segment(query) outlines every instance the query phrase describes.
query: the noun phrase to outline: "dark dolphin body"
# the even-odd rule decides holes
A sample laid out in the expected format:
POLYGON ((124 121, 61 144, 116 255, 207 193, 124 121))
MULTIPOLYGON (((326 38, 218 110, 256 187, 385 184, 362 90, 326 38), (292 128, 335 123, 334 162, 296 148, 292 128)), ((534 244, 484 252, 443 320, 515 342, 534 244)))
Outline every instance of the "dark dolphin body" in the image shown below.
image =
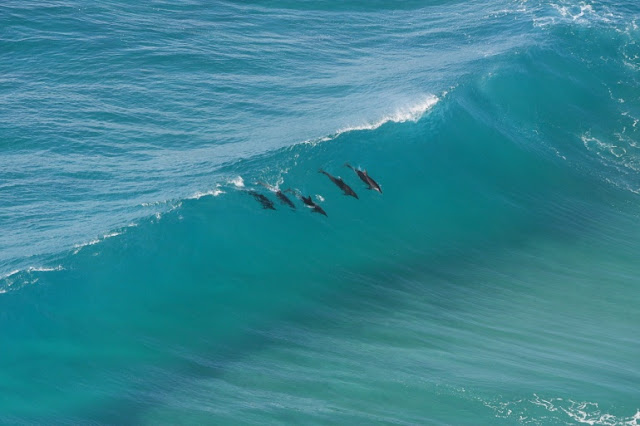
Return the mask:
POLYGON ((276 195, 280 201, 284 204, 285 204, 294 209, 296 208, 293 202, 280 190, 276 190, 276 195))
POLYGON ((317 204, 312 200, 311 196, 306 197, 301 194, 299 190, 295 189, 290 189, 290 188, 285 190, 285 192, 291 192, 299 199, 308 207, 312 209, 312 212, 318 213, 323 215, 328 216, 324 209, 317 204))
POLYGON ((296 208, 296 205, 281 191, 277 188, 261 181, 258 181, 257 184, 263 186, 269 190, 275 192, 278 199, 283 204, 285 204, 294 209, 296 208))
POLYGON ((321 169, 318 171, 330 178, 332 182, 338 186, 344 193, 346 195, 352 196, 356 198, 357 199, 359 198, 356 193, 352 190, 352 188, 347 185, 342 178, 332 176, 332 175, 321 169))
POLYGON ((281 190, 266 183, 261 181, 258 181, 257 183, 274 192, 282 204, 285 204, 294 209, 296 208, 295 205, 281 190))
POLYGON ((274 203, 265 196, 264 195, 252 190, 249 190, 248 193, 253 196, 256 200, 260 202, 264 209, 268 209, 275 210, 275 208, 274 203))
POLYGON ((379 193, 383 193, 380 187, 376 181, 368 175, 367 171, 365 170, 363 171, 356 169, 347 163, 345 166, 351 168, 360 178, 368 187, 368 189, 372 189, 378 191, 379 193))
POLYGON ((312 212, 314 212, 322 214, 326 216, 328 216, 326 212, 317 204, 311 199, 311 196, 306 197, 302 196, 300 198, 304 203, 306 205, 312 209, 312 212))

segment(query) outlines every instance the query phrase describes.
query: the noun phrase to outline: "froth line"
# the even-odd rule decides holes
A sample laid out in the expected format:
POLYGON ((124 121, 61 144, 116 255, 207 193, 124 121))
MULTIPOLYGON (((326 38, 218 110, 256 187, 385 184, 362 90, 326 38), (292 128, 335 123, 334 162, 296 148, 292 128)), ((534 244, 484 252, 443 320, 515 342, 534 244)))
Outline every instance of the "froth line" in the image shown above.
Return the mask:
POLYGON ((303 143, 315 145, 322 142, 333 140, 342 134, 354 131, 375 130, 387 123, 391 122, 398 123, 403 123, 409 121, 416 122, 420 120, 424 114, 440 101, 442 97, 446 96, 447 92, 445 90, 440 97, 431 94, 427 96, 419 102, 407 107, 399 108, 394 112, 372 122, 366 122, 361 124, 342 128, 330 135, 304 141, 303 143))

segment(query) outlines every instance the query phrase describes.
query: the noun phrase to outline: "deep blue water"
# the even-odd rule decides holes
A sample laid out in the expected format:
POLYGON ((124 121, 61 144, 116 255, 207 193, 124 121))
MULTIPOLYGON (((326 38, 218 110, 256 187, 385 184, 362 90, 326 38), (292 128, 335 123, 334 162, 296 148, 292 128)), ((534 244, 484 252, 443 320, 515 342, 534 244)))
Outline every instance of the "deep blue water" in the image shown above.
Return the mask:
POLYGON ((640 424, 640 5, 634 0, 544 1, 540 0, 367 2, 303 1, 250 2, 156 1, 139 4, 59 0, 10 2, 0 5, 0 423, 13 424, 335 424, 640 424), (381 186, 382 194, 368 189, 346 163, 367 170, 381 186), (360 199, 345 196, 319 169, 343 178, 360 199), (258 181, 286 190, 296 209, 284 205, 258 181), (328 216, 311 212, 295 195, 310 195, 328 216), (276 210, 263 209, 251 190, 270 198, 276 210))

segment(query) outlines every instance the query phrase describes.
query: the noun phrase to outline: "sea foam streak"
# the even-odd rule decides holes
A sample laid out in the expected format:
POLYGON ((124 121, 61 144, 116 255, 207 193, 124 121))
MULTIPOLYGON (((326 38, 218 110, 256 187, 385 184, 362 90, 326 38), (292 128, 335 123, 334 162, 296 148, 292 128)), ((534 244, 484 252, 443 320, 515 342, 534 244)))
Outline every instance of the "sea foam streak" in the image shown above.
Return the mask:
MULTIPOLYGON (((100 243, 101 241, 121 235, 124 231, 113 231, 103 235, 102 238, 97 238, 85 243, 77 244, 74 247, 75 250, 73 252, 74 255, 79 253, 84 247, 91 246, 100 243)), ((131 224, 127 227, 136 226, 133 224, 131 224)))
MULTIPOLYGON (((306 140, 302 143, 314 145, 323 142, 333 140, 342 134, 354 131, 371 130, 375 130, 385 124, 390 122, 399 123, 410 121, 416 122, 429 110, 440 101, 440 97, 430 94, 418 102, 409 106, 396 109, 393 113, 388 114, 377 120, 363 123, 358 125, 344 127, 329 136, 324 136, 319 138, 306 140)), ((446 91, 441 94, 443 98, 448 92, 446 91)))
MULTIPOLYGON (((346 127, 337 131, 334 136, 335 137, 347 132, 358 130, 374 130, 389 122, 403 123, 409 121, 417 122, 422 116, 440 100, 440 98, 434 95, 429 95, 417 103, 409 106, 400 108, 388 115, 384 116, 378 120, 373 122, 369 122, 359 125, 346 127)), ((446 92, 442 94, 445 96, 446 92)))
POLYGON ((496 418, 520 420, 518 422, 538 424, 542 420, 547 419, 545 415, 536 414, 531 410, 532 406, 541 408, 550 413, 563 413, 576 423, 607 426, 620 425, 639 425, 640 411, 636 410, 635 414, 631 416, 623 416, 610 414, 602 411, 596 402, 579 401, 563 398, 543 398, 534 393, 532 399, 519 399, 511 401, 501 401, 497 400, 489 401, 478 398, 486 407, 492 409, 495 413, 496 418))
MULTIPOLYGON (((14 270, 4 275, 0 276, 0 280, 8 280, 5 283, 7 287, 12 287, 15 283, 14 281, 10 280, 10 278, 20 273, 25 273, 30 274, 34 272, 46 272, 61 271, 65 269, 62 265, 58 265, 54 267, 49 267, 39 266, 37 267, 33 266, 20 270, 14 270)), ((0 288, 0 294, 7 292, 6 288, 0 288)))
POLYGON ((43 272, 60 271, 65 269, 61 266, 63 265, 59 265, 55 267, 30 267, 26 270, 29 272, 43 272))
POLYGON ((602 4, 595 6, 584 1, 577 4, 570 1, 560 1, 548 4, 551 8, 546 15, 533 18, 534 26, 542 28, 551 25, 568 23, 583 26, 588 26, 598 23, 607 25, 608 24, 621 22, 624 18, 619 14, 612 12, 606 5, 602 4))
POLYGON ((190 199, 199 199, 205 196, 211 196, 216 197, 221 194, 225 193, 226 192, 218 188, 220 188, 220 184, 217 184, 215 189, 202 192, 199 191, 194 194, 190 197, 187 198, 190 199))
POLYGON ((228 183, 233 185, 239 188, 245 187, 243 178, 240 176, 238 176, 234 178, 229 180, 228 183))

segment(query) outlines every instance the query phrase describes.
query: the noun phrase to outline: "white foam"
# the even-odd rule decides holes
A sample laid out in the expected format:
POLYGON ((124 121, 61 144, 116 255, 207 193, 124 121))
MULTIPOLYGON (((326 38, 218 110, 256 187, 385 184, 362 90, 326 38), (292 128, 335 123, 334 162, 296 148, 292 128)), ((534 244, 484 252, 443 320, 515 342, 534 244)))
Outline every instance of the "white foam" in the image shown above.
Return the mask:
POLYGON ((0 279, 5 279, 10 277, 20 272, 20 270, 14 270, 2 276, 0 276, 0 279))
POLYGON ((601 4, 595 7, 588 2, 584 1, 577 4, 571 1, 561 1, 549 4, 555 13, 551 15, 538 17, 533 17, 534 26, 539 27, 544 27, 560 23, 570 23, 584 26, 588 26, 594 23, 600 23, 609 24, 622 21, 622 17, 611 12, 606 6, 601 4))
POLYGON ((167 203, 166 199, 165 201, 164 201, 144 202, 140 204, 143 207, 151 207, 156 206, 161 204, 165 204, 167 203))
POLYGON ((74 245, 74 247, 78 249, 83 247, 88 246, 94 245, 100 242, 100 240, 98 239, 94 239, 90 241, 85 243, 82 243, 74 245))
POLYGON ((192 195, 192 196, 188 197, 188 199, 199 199, 206 196, 211 196, 216 197, 226 192, 220 189, 219 188, 220 185, 216 185, 216 189, 210 190, 205 192, 201 192, 199 191, 192 195))
POLYGON ((616 157, 620 157, 626 153, 625 148, 609 143, 604 142, 596 138, 589 135, 589 134, 581 135, 581 139, 585 147, 590 151, 594 152, 602 157, 604 153, 608 153, 616 157))
POLYGON ((528 404, 541 407, 555 417, 561 420, 592 425, 627 425, 639 426, 640 410, 636 409, 636 413, 632 416, 628 417, 617 416, 609 413, 603 413, 596 402, 576 401, 569 399, 549 397, 545 399, 534 393, 532 399, 519 399, 510 401, 488 400, 478 397, 472 398, 481 401, 483 405, 493 410, 497 418, 506 418, 517 419, 521 422, 539 424, 537 423, 549 424, 549 417, 545 415, 537 416, 528 404), (569 419, 562 418, 565 414, 569 419))
POLYGON ((83 247, 94 245, 100 242, 100 240, 99 239, 95 239, 86 243, 76 244, 74 246, 75 249, 73 253, 74 255, 78 253, 83 247))
MULTIPOLYGON (((340 129, 331 135, 313 139, 309 139, 302 142, 304 144, 316 145, 320 143, 330 141, 335 139, 342 134, 353 131, 370 130, 374 130, 389 122, 401 123, 409 121, 416 122, 441 99, 436 96, 431 94, 426 96, 416 103, 405 107, 398 108, 392 113, 385 115, 381 118, 375 121, 370 121, 360 124, 352 126, 348 126, 340 129)), ((442 93, 442 97, 446 96, 447 91, 442 93)))
POLYGON ((619 103, 625 103, 625 99, 621 98, 616 98, 611 89, 612 88, 608 88, 609 95, 611 99, 619 103))
POLYGON ((31 267, 27 268, 27 272, 43 272, 60 271, 65 269, 61 266, 63 265, 59 265, 55 267, 31 267))
POLYGON ((622 112, 621 115, 627 117, 633 121, 632 126, 634 128, 636 128, 637 125, 640 120, 630 115, 630 114, 627 110, 626 112, 622 112))
POLYGON ((169 205, 173 210, 176 206, 171 204, 176 200, 168 199, 166 200, 149 202, 145 202, 140 204, 140 206, 145 207, 153 207, 163 205, 169 205))
MULTIPOLYGON (((539 405, 552 412, 557 411, 557 409, 554 405, 552 400, 547 400, 540 398, 537 394, 533 393, 535 398, 536 399, 529 401, 535 405, 539 405)), ((555 400, 561 401, 562 399, 563 398, 558 398, 555 400)))
MULTIPOLYGON (((93 239, 88 242, 74 245, 75 250, 73 252, 74 255, 78 253, 83 247, 94 245, 106 239, 114 237, 122 234, 122 232, 118 231, 113 231, 111 232, 103 235, 102 238, 93 239)), ((129 227, 138 226, 136 225, 132 223, 133 224, 126 225, 129 227)))
POLYGON ((612 414, 602 412, 596 402, 575 401, 570 399, 556 398, 551 398, 547 400, 540 398, 538 395, 534 394, 535 399, 528 401, 535 405, 543 407, 550 412, 563 412, 575 422, 592 425, 616 425, 620 424, 637 426, 640 419, 640 410, 630 417, 619 417, 612 414))
POLYGON ((0 279, 6 279, 21 272, 29 272, 27 273, 36 272, 43 272, 60 271, 65 269, 61 266, 63 265, 59 265, 54 267, 46 267, 40 266, 38 267, 32 266, 22 270, 18 269, 10 272, 0 277, 0 279))
POLYGON ((242 177, 240 176, 236 176, 238 177, 229 180, 228 183, 232 184, 237 187, 240 188, 244 187, 244 181, 242 177))
POLYGON ((265 183, 265 187, 270 191, 276 193, 279 189, 278 185, 274 186, 265 183))
MULTIPOLYGON (((339 130, 333 137, 339 136, 341 134, 347 132, 361 130, 374 130, 389 122, 403 123, 409 121, 417 122, 422 116, 441 99, 434 95, 428 95, 415 104, 405 107, 400 108, 390 114, 384 116, 376 121, 363 123, 359 125, 346 127, 339 130)), ((445 96, 446 92, 442 94, 445 96)))
POLYGON ((581 139, 586 149, 593 152, 604 160, 633 171, 634 172, 640 172, 640 165, 635 158, 628 158, 628 150, 632 150, 635 148, 633 140, 628 140, 619 133, 616 134, 620 143, 621 144, 615 144, 602 141, 594 137, 587 133, 581 136, 581 139), (627 146, 621 146, 625 142, 627 146), (614 159, 618 161, 613 162, 614 159))
POLYGON ((319 202, 323 202, 325 201, 324 197, 320 196, 322 195, 316 194, 315 196, 317 200, 321 201, 319 202))
POLYGON ((563 6, 556 4, 551 3, 551 6, 557 10, 563 18, 568 18, 574 21, 577 21, 584 17, 587 14, 594 14, 594 10, 592 5, 584 3, 578 4, 579 10, 578 12, 574 6, 563 6))

